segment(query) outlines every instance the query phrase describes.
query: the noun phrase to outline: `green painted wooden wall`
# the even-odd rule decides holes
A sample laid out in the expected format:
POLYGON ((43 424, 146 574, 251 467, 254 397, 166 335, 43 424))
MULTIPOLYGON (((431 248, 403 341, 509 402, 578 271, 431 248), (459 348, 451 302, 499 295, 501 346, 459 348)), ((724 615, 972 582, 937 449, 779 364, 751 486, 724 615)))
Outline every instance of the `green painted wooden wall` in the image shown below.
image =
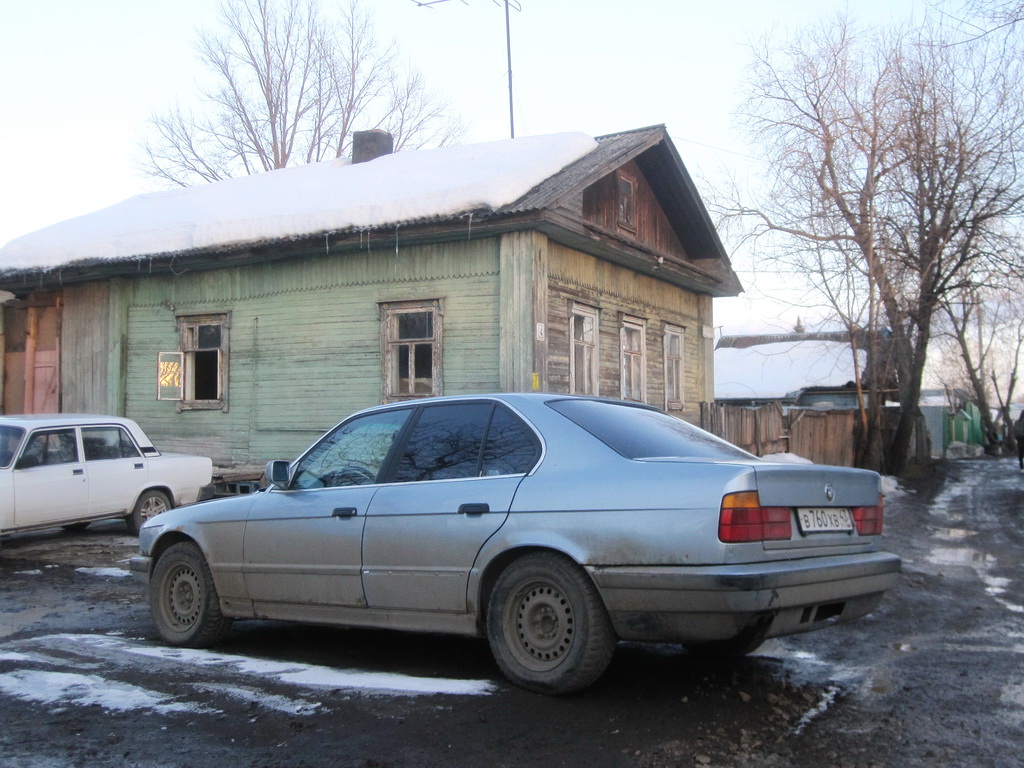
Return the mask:
POLYGON ((264 265, 127 280, 120 285, 127 306, 125 412, 144 426, 164 449, 210 454, 218 463, 246 464, 296 456, 320 434, 353 411, 381 402, 381 339, 378 302, 443 298, 443 362, 444 394, 476 393, 499 390, 499 242, 495 238, 454 244, 327 254, 264 265), (229 313, 228 411, 178 411, 176 402, 156 400, 157 353, 179 349, 175 315, 213 313, 229 313))

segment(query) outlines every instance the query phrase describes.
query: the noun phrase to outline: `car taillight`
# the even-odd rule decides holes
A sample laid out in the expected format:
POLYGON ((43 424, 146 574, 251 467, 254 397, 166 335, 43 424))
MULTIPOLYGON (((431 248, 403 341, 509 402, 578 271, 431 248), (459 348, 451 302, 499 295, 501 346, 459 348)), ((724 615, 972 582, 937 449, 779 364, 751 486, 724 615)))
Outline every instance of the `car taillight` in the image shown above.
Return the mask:
POLYGON ((722 499, 719 524, 719 539, 726 543, 735 543, 790 539, 792 534, 791 507, 767 507, 761 506, 757 491, 749 491, 726 494, 722 499))
POLYGON ((852 512, 856 527, 859 535, 863 536, 874 535, 881 535, 883 528, 883 523, 884 511, 882 499, 880 498, 878 504, 874 506, 854 507, 852 512))

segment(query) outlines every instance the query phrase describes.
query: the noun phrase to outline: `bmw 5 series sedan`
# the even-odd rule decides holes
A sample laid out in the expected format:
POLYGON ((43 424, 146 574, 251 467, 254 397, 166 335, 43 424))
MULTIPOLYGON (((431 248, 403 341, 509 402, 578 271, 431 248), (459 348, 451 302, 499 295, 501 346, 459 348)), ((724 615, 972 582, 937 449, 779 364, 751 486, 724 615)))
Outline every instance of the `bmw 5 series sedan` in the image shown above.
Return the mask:
POLYGON ((152 618, 161 637, 173 646, 206 647, 224 638, 234 620, 255 618, 486 637, 500 670, 517 685, 556 695, 586 688, 604 673, 619 639, 680 644, 697 654, 744 654, 768 638, 830 626, 870 613, 897 578, 901 560, 879 548, 884 518, 879 475, 842 467, 767 463, 689 424, 647 406, 603 399, 537 394, 429 398, 371 408, 343 421, 294 461, 268 463, 269 488, 256 494, 208 502, 158 515, 144 525, 132 569, 148 586, 152 618))

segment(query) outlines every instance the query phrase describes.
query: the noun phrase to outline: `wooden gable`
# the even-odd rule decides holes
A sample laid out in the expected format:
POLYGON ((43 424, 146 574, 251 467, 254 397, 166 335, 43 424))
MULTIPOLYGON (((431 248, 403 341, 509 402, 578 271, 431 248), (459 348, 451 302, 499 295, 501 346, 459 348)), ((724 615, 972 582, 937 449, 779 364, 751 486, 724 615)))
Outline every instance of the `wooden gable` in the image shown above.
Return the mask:
POLYGON ((597 227, 605 234, 682 260, 691 261, 646 178, 635 161, 631 160, 615 171, 605 176, 584 190, 582 198, 582 216, 585 221, 597 227))

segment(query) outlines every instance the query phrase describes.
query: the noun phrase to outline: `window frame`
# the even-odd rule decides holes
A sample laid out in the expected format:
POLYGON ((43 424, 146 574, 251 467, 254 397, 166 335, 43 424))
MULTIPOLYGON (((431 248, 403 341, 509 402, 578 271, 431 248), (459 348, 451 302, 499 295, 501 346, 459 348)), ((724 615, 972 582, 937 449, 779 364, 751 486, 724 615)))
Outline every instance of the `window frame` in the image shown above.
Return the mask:
POLYGON ((636 198, 637 184, 636 180, 620 171, 616 175, 616 220, 618 226, 632 233, 637 232, 636 217, 636 198))
POLYGON ((675 409, 680 411, 686 403, 684 378, 685 370, 685 331, 684 327, 665 324, 663 336, 665 392, 665 410, 675 409), (678 398, 670 397, 669 383, 671 377, 670 370, 673 366, 676 370, 675 375, 678 398), (677 357, 670 354, 670 340, 673 336, 678 338, 679 353, 677 357))
MULTIPOLYGON (((77 428, 73 426, 51 426, 33 430, 25 437, 14 465, 15 469, 42 467, 64 466, 83 463, 82 452, 79 443, 79 434, 77 428), (34 442, 37 438, 42 439, 62 435, 71 435, 70 446, 73 450, 73 456, 67 460, 59 461, 48 461, 38 460, 33 464, 26 466, 25 461, 34 442)), ((48 445, 42 450, 42 457, 47 458, 52 454, 48 445)))
POLYGON ((405 428, 396 441, 390 467, 382 477, 381 482, 406 485, 414 483, 459 482, 528 475, 535 470, 544 455, 543 441, 531 423, 507 404, 499 401, 484 399, 467 399, 440 403, 425 403, 418 406, 413 417, 408 420, 405 428), (431 477, 416 479, 402 477, 405 459, 410 449, 410 445, 424 423, 424 416, 428 414, 432 417, 446 409, 464 408, 468 407, 487 407, 487 417, 482 423, 479 447, 477 446, 474 473, 447 477, 431 477), (532 450, 528 468, 518 471, 487 473, 488 462, 496 463, 493 456, 488 453, 489 447, 499 438, 493 431, 499 415, 518 427, 532 450))
POLYGON ((570 394, 592 395, 596 396, 600 394, 600 368, 599 364, 600 356, 600 312, 597 308, 573 302, 570 309, 568 336, 569 336, 569 390, 570 394), (592 384, 592 392, 578 385, 579 374, 576 361, 578 344, 585 350, 590 348, 589 374, 592 384), (593 322, 594 339, 592 344, 587 344, 586 341, 577 342, 576 335, 577 318, 584 320, 589 319, 593 322))
POLYGON ((82 460, 88 463, 90 462, 125 459, 143 459, 143 453, 128 429, 119 424, 89 424, 78 427, 81 436, 83 453, 82 460), (114 430, 118 436, 118 456, 90 456, 90 432, 114 430), (135 452, 125 456, 125 447, 129 447, 135 452))
POLYGON ((219 313, 183 314, 174 316, 178 338, 178 351, 158 353, 157 380, 157 400, 176 402, 176 411, 195 410, 228 410, 228 374, 230 322, 230 312, 219 313), (195 376, 200 366, 196 362, 196 353, 217 352, 216 398, 195 398, 195 376), (200 346, 198 329, 202 326, 219 326, 219 345, 215 347, 200 346))
MULTIPOLYGON (((397 446, 404 443, 404 437, 416 415, 416 407, 405 407, 357 414, 339 424, 319 439, 290 466, 289 481, 285 490, 301 492, 353 487, 359 485, 375 485, 384 481, 383 476, 389 472, 389 467, 393 464, 397 446), (369 432, 379 424, 387 428, 390 422, 395 422, 396 428, 389 438, 389 444, 376 465, 376 473, 371 481, 368 475, 359 482, 316 485, 312 483, 307 485, 307 475, 314 478, 321 476, 311 471, 312 466, 318 468, 328 466, 327 461, 340 458, 335 452, 339 450, 342 440, 363 430, 369 432), (353 425, 357 425, 358 429, 352 430, 353 425), (402 418, 399 423, 396 416, 402 418)), ((359 434, 360 440, 365 435, 359 434)), ((348 467, 354 466, 351 462, 348 467)))
POLYGON ((623 314, 621 318, 620 329, 620 398, 630 402, 647 403, 647 354, 646 333, 647 323, 645 319, 623 314), (634 332, 639 340, 639 353, 627 347, 627 340, 634 332), (632 381, 634 385, 627 390, 627 380, 632 381), (637 372, 639 376, 639 385, 635 381, 637 372), (633 369, 638 362, 638 370, 633 369), (638 388, 639 396, 635 396, 638 388))
MULTIPOLYGON (((444 313, 443 298, 424 300, 381 302, 378 307, 381 330, 382 380, 382 403, 407 401, 443 395, 443 319, 444 313), (395 354, 401 346, 413 347, 428 340, 431 345, 431 383, 429 392, 415 392, 415 373, 413 369, 411 392, 404 392, 400 389, 395 354), (418 339, 399 339, 397 320, 401 315, 431 312, 431 336, 418 339)), ((415 353, 410 351, 410 365, 415 368, 415 353)))

